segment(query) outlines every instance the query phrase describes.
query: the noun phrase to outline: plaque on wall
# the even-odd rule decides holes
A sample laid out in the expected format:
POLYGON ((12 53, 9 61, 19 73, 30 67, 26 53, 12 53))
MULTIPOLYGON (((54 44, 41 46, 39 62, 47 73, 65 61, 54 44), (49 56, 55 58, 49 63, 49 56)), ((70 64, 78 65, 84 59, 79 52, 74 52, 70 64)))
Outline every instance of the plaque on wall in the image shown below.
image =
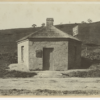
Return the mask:
POLYGON ((42 58, 42 50, 36 50, 36 57, 38 58, 42 58))

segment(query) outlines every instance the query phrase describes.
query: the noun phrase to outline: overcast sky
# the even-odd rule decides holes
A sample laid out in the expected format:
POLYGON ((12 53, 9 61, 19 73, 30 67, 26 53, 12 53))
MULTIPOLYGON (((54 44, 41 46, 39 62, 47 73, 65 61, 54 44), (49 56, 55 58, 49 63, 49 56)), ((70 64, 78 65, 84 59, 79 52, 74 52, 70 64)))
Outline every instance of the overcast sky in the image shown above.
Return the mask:
POLYGON ((30 27, 33 25, 31 24, 36 24, 37 26, 41 26, 41 24, 46 22, 46 18, 54 18, 54 24, 61 24, 59 23, 65 24, 70 22, 71 23, 79 23, 83 21, 87 21, 87 19, 91 18, 93 22, 100 21, 100 3, 64 3, 66 2, 62 3, 33 3, 29 2, 31 3, 0 3, 0 29, 4 29, 19 28, 23 28, 30 27))

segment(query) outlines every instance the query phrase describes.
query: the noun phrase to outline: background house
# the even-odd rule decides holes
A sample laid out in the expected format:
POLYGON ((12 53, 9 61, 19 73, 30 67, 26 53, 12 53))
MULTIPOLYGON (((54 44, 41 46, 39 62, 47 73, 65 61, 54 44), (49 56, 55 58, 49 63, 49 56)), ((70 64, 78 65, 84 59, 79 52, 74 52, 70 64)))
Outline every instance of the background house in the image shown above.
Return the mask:
POLYGON ((80 67, 81 61, 81 41, 74 37, 60 30, 53 26, 53 22, 54 22, 53 18, 47 18, 46 22, 46 26, 41 27, 38 31, 31 33, 27 36, 23 37, 22 39, 18 40, 18 61, 19 65, 21 63, 25 65, 30 70, 62 70, 75 69, 80 67))

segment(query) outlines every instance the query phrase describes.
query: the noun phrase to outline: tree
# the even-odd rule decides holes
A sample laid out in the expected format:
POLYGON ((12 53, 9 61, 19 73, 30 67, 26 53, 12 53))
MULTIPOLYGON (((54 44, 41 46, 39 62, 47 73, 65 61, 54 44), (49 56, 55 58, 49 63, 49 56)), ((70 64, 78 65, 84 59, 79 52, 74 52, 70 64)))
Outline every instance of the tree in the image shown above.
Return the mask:
POLYGON ((45 23, 42 23, 42 27, 46 26, 45 25, 45 23))
POLYGON ((92 20, 90 19, 86 20, 90 23, 92 23, 92 20))
POLYGON ((83 24, 87 22, 83 21, 81 23, 83 24))
POLYGON ((35 28, 36 26, 36 24, 33 24, 32 27, 35 28))

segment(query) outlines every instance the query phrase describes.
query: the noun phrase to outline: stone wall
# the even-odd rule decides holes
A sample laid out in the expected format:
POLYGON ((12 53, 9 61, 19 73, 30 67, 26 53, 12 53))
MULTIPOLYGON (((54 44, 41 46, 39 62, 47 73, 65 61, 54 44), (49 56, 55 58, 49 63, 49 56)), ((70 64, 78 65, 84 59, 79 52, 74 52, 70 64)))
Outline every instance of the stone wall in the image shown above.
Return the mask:
POLYGON ((68 41, 61 41, 63 40, 58 41, 54 40, 49 40, 48 42, 48 38, 47 40, 41 40, 43 41, 39 40, 41 41, 37 40, 39 41, 35 40, 31 40, 29 43, 29 57, 30 55, 29 60, 30 71, 31 70, 42 70, 43 68, 43 55, 40 57, 36 57, 36 51, 39 50, 43 52, 43 48, 45 47, 46 48, 53 48, 52 55, 53 55, 52 60, 52 68, 49 69, 52 70, 58 70, 56 71, 63 70, 67 70, 68 68, 68 41))
POLYGON ((17 46, 19 47, 17 47, 18 49, 18 64, 22 64, 26 66, 26 69, 29 69, 29 41, 28 40, 24 40, 26 41, 19 42, 17 46), (23 59, 23 60, 22 62, 21 55, 22 55, 21 52, 21 47, 24 46, 23 59))
POLYGON ((68 53, 68 61, 69 63, 68 63, 69 69, 79 69, 81 67, 81 42, 78 42, 74 40, 69 40, 69 48, 68 51, 70 52, 68 53), (75 49, 77 49, 75 50, 75 49), (76 52, 75 51, 76 51, 76 52))

